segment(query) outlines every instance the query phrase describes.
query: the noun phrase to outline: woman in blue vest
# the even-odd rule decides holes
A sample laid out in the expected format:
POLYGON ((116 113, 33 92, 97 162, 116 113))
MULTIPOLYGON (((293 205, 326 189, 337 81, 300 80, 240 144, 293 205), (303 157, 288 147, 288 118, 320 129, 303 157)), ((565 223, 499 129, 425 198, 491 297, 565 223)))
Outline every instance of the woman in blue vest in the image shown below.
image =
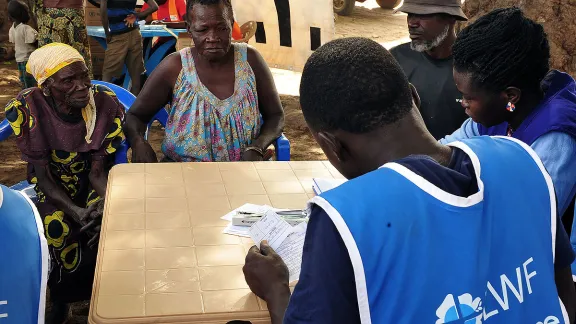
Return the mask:
MULTIPOLYGON (((463 30, 459 35, 453 47, 454 67, 454 76, 458 89, 463 94, 462 105, 471 118, 464 122, 461 128, 440 142, 445 143, 481 135, 498 135, 516 138, 531 146, 536 151, 554 182, 560 214, 569 233, 575 231, 571 231, 574 215, 574 198, 576 194, 576 84, 573 78, 568 74, 549 69, 550 50, 547 38, 542 26, 525 17, 519 8, 508 8, 495 10, 463 30)), ((576 250, 576 232, 572 238, 573 246, 576 250)), ((576 268, 573 264, 573 273, 576 274, 576 268)))
POLYGON ((391 54, 377 43, 363 38, 345 38, 328 43, 316 51, 306 64, 301 81, 300 98, 303 114, 312 133, 330 161, 350 181, 311 200, 311 215, 306 235, 299 281, 292 296, 288 284, 288 271, 283 261, 267 244, 251 248, 246 258, 244 273, 251 290, 266 301, 273 323, 360 323, 364 324, 445 323, 568 323, 573 316, 576 295, 571 280, 570 268, 574 255, 564 228, 559 223, 552 182, 534 151, 520 141, 504 138, 478 137, 446 146, 438 143, 426 129, 418 110, 419 98, 391 54))

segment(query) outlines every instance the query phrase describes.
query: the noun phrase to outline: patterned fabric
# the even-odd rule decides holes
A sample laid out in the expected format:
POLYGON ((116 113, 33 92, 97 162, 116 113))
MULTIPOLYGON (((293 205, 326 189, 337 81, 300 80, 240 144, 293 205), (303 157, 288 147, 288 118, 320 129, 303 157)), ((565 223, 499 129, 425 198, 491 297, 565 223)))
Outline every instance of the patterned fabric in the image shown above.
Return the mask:
MULTIPOLYGON (((34 184, 38 183, 33 166, 48 166, 52 177, 77 206, 85 208, 101 200, 90 184, 89 175, 92 161, 100 159, 110 160, 123 139, 122 125, 124 120, 124 110, 112 91, 103 86, 93 86, 94 99, 98 110, 92 145, 83 140, 87 130, 83 119, 79 118, 75 121, 62 119, 48 103, 39 88, 25 90, 6 106, 6 117, 10 123, 17 139, 17 145, 21 152, 24 160, 28 162, 28 181, 34 184)), ((58 209, 48 195, 36 186, 38 200, 37 207, 44 224, 49 249, 54 268, 49 279, 49 285, 52 298, 66 302, 89 299, 91 290, 97 251, 86 246, 89 237, 83 233, 78 233, 81 227, 62 211, 58 209)))
POLYGON ((249 145, 259 134, 261 125, 255 76, 247 60, 247 44, 233 44, 235 60, 235 91, 228 99, 220 100, 203 85, 197 74, 191 48, 186 48, 180 51, 183 68, 176 82, 172 100, 170 113, 166 127, 166 134, 162 147, 163 152, 169 159, 180 162, 240 161, 242 149, 249 145))
POLYGON ((19 74, 20 80, 22 84, 22 88, 25 89, 30 88, 38 86, 37 85, 36 81, 32 75, 28 74, 26 70, 26 66, 27 62, 19 62, 17 63, 19 74))
POLYGON ((89 42, 86 28, 84 11, 81 9, 61 8, 44 8, 42 0, 36 0, 34 11, 37 16, 38 30, 38 43, 39 47, 55 42, 67 44, 73 47, 83 56, 92 79, 92 65, 89 42))

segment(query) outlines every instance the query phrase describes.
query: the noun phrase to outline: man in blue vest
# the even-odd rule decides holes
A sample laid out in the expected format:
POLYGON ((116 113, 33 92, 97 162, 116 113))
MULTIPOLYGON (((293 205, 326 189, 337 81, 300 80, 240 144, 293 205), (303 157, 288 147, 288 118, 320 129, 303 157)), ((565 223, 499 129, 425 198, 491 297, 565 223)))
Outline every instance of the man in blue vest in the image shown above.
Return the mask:
POLYGON ((570 265, 574 257, 567 235, 559 220, 552 181, 534 151, 516 139, 477 137, 443 146, 426 129, 418 111, 419 97, 390 53, 373 41, 361 38, 348 38, 333 41, 318 49, 306 63, 301 82, 300 97, 303 114, 315 138, 332 164, 350 181, 313 199, 310 204, 311 214, 305 242, 300 280, 292 295, 288 287, 288 270, 279 256, 265 243, 248 251, 244 268, 245 277, 252 291, 267 302, 273 324, 282 323, 466 323, 573 323, 576 297, 571 280, 570 265))
POLYGON ((48 247, 44 234, 43 224, 33 203, 21 193, 0 185, 0 324, 44 324, 46 297, 46 287, 48 275, 49 259, 48 247))

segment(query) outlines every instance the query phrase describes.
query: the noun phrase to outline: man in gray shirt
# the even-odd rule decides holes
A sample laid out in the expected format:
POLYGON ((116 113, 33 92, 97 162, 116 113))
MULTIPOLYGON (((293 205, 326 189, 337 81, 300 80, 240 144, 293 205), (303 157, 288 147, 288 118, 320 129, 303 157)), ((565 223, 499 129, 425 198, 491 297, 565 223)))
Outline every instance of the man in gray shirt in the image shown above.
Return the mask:
POLYGON ((455 25, 457 21, 466 21, 467 19, 461 8, 461 0, 405 0, 403 4, 398 10, 408 14, 407 20, 411 41, 391 49, 392 54, 400 64, 409 80, 416 88, 421 98, 420 112, 428 129, 436 139, 440 139, 458 129, 464 120, 468 117, 461 105, 461 95, 455 85, 452 73, 453 66, 452 51, 452 46, 456 38, 455 25))

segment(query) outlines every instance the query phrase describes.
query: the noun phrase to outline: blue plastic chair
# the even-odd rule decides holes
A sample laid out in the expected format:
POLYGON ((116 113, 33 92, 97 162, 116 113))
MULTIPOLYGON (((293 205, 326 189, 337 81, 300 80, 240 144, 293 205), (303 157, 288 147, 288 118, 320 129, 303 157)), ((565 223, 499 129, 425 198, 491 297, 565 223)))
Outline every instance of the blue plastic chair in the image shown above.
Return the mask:
MULTIPOLYGON (((134 95, 127 90, 117 85, 101 81, 94 81, 91 83, 106 86, 116 93, 118 99, 126 108, 127 112, 134 102, 136 98, 134 95)), ((290 143, 287 137, 283 134, 280 135, 273 144, 275 148, 276 156, 276 161, 290 161, 290 143)), ((127 141, 123 141, 121 145, 117 150, 115 157, 115 163, 117 164, 128 163, 127 156, 127 152, 130 147, 127 141)), ((156 114, 148 125, 145 137, 147 139, 149 129, 154 121, 158 121, 164 128, 167 124, 168 114, 165 109, 160 109, 160 111, 156 114)))
POLYGON ((9 137, 13 132, 13 131, 7 119, 5 119, 0 122, 0 141, 3 141, 9 138, 9 137))

